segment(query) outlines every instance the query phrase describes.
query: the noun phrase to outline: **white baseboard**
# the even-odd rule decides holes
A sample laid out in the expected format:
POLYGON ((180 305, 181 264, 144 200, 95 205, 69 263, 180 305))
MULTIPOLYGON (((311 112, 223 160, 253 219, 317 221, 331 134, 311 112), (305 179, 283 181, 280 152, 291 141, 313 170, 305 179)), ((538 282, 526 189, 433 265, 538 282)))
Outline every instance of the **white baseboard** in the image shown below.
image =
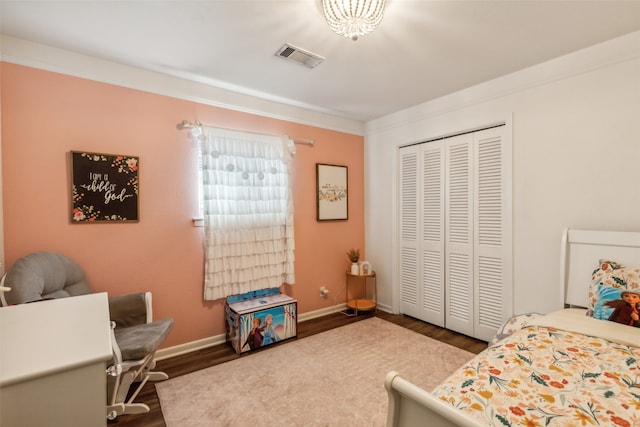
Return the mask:
POLYGON ((391 306, 384 304, 377 303, 377 309, 388 313, 393 314, 393 310, 392 310, 391 306))
MULTIPOLYGON (((222 334, 210 337, 158 350, 155 357, 156 360, 162 360, 217 345, 222 344, 226 342, 226 338, 225 334, 222 334)), ((346 303, 341 304, 301 314, 298 317, 298 321, 302 322, 338 312, 346 309, 346 303)))
POLYGON ((318 310, 301 314, 298 317, 298 321, 301 322, 324 316, 338 312, 346 309, 346 302, 341 304, 337 305, 318 310))

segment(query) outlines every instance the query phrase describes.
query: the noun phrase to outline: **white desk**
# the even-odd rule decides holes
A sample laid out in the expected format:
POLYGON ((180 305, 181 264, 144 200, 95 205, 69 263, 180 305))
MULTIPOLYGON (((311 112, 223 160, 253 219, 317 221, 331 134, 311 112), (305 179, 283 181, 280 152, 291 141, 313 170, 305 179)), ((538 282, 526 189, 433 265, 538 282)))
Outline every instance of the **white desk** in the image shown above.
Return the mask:
POLYGON ((112 357, 107 293, 100 293, 0 308, 0 425, 17 427, 26 426, 106 426, 106 361, 112 357))

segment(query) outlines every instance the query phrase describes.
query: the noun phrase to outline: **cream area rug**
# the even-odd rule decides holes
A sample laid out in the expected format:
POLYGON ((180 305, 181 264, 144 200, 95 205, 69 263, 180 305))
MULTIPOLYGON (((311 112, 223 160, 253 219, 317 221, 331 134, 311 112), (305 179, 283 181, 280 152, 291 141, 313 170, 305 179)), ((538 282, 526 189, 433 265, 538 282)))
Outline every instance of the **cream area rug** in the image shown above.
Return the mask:
POLYGON ((155 384, 165 420, 168 427, 225 426, 243 427, 276 426, 353 426, 358 427, 385 426, 388 401, 384 381, 385 373, 395 369, 405 378, 430 391, 455 370, 473 357, 472 353, 445 344, 384 320, 374 317, 301 339, 290 340, 255 353, 246 354, 235 360, 155 384))

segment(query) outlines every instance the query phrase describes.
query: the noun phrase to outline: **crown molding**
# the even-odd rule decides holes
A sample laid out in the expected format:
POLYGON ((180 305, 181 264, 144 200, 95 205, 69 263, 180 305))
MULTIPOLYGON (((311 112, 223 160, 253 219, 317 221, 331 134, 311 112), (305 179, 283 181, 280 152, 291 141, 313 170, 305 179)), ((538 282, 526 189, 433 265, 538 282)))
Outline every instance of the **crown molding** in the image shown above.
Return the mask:
POLYGON ((40 44, 0 34, 0 57, 1 61, 114 85, 242 112, 358 135, 364 135, 364 122, 342 117, 325 111, 314 110, 311 106, 297 104, 293 101, 271 97, 271 99, 254 93, 243 93, 218 86, 213 82, 197 81, 184 75, 171 75, 157 71, 143 69, 40 44))
POLYGON ((447 95, 431 101, 426 102, 368 122, 365 126, 365 135, 369 135, 416 124, 430 117, 434 117, 488 101, 508 96, 512 94, 572 77, 606 67, 640 58, 640 30, 632 33, 597 44, 565 55, 447 95))

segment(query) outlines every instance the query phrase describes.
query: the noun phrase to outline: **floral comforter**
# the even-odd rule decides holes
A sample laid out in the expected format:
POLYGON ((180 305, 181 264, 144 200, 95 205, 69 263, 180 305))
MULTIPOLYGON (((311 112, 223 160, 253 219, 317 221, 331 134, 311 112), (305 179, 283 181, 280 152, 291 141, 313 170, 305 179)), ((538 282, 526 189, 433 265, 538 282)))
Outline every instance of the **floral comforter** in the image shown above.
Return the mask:
POLYGON ((640 426, 640 347, 614 343, 607 340, 553 328, 538 326, 528 326, 490 347, 469 362, 433 391, 435 395, 449 404, 465 411, 488 426, 550 426, 554 427, 577 426, 640 426))

